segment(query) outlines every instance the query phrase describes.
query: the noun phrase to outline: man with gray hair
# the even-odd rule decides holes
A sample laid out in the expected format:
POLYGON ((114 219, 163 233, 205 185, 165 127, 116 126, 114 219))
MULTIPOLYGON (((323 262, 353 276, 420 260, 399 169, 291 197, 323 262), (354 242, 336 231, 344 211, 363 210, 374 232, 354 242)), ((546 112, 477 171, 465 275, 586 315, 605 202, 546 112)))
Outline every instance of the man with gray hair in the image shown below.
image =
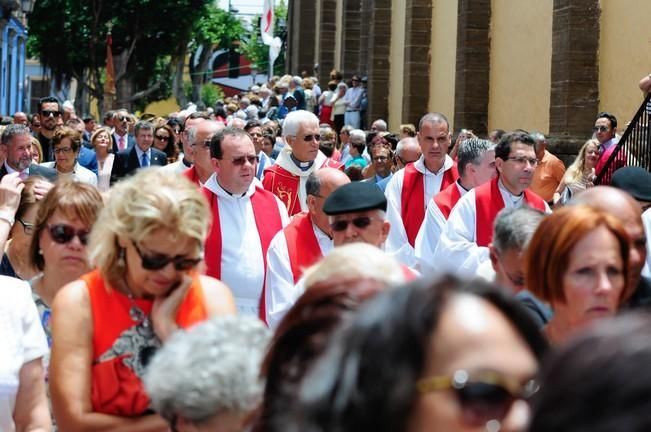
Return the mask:
POLYGON ((275 164, 265 170, 262 182, 265 189, 275 194, 286 206, 290 216, 302 212, 308 211, 306 190, 305 186, 307 178, 314 171, 324 167, 330 167, 343 170, 343 165, 325 156, 319 149, 319 145, 321 137, 318 118, 313 113, 303 110, 298 110, 288 113, 283 124, 283 137, 286 144, 276 160, 275 164))
POLYGON ((243 431, 251 426, 252 414, 262 400, 264 383, 260 376, 260 368, 271 337, 269 330, 255 317, 240 316, 220 316, 199 324, 187 331, 176 332, 155 355, 147 369, 144 379, 145 388, 150 396, 152 408, 170 424, 171 430, 181 432, 204 430, 215 430, 243 431))
POLYGON ((41 166, 34 163, 32 157, 31 130, 27 126, 20 124, 12 124, 7 126, 2 133, 0 149, 5 156, 5 160, 0 169, 0 179, 8 174, 18 172, 21 179, 25 179, 30 176, 37 175, 42 176, 51 181, 56 180, 57 174, 54 169, 41 166))
POLYGON ((140 120, 136 123, 134 132, 135 132, 136 143, 133 147, 118 152, 115 157, 111 173, 111 185, 128 175, 134 173, 137 169, 146 168, 153 165, 164 166, 167 162, 167 155, 163 152, 153 147, 153 125, 149 122, 140 120))
POLYGON ((191 167, 183 171, 183 175, 199 187, 203 186, 214 172, 210 150, 210 138, 218 131, 224 128, 223 123, 210 120, 206 120, 190 128, 187 132, 187 137, 188 143, 191 149, 194 163, 191 167))
POLYGON ((530 134, 535 141, 534 149, 538 160, 538 164, 533 174, 530 189, 544 199, 548 204, 552 204, 554 194, 565 173, 565 166, 561 160, 546 150, 548 144, 544 135, 539 132, 534 132, 530 134))
POLYGON ((486 139, 471 138, 462 142, 459 147, 457 164, 460 177, 456 182, 450 185, 432 198, 428 204, 425 219, 416 237, 415 250, 416 259, 422 273, 430 274, 436 271, 434 253, 440 237, 452 209, 463 195, 470 190, 496 177, 494 144, 486 139))
POLYGON ((349 178, 342 171, 332 168, 324 168, 313 172, 308 177, 306 185, 308 212, 295 215, 289 224, 273 238, 267 251, 267 265, 265 299, 267 322, 271 328, 275 328, 287 311, 300 295, 301 291, 296 291, 295 286, 302 275, 304 270, 329 253, 334 248, 328 216, 323 211, 324 201, 336 190, 341 186, 350 183, 349 178))
POLYGON ((388 127, 386 122, 382 119, 377 119, 372 123, 371 127, 371 131, 374 132, 386 132, 388 127))
POLYGON ((407 164, 415 162, 421 157, 422 152, 418 140, 414 137, 407 137, 400 140, 397 144, 395 152, 395 166, 397 170, 403 169, 407 164))

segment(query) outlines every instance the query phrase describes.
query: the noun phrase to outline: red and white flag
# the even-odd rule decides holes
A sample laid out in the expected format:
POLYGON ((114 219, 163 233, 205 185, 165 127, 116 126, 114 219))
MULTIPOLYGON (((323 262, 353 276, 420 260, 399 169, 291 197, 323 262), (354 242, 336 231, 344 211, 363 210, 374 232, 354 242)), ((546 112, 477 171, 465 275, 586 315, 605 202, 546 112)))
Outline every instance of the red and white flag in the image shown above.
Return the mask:
POLYGON ((261 30, 261 36, 265 44, 270 45, 265 41, 273 39, 274 27, 274 9, 273 0, 264 0, 264 4, 263 13, 260 24, 261 30))

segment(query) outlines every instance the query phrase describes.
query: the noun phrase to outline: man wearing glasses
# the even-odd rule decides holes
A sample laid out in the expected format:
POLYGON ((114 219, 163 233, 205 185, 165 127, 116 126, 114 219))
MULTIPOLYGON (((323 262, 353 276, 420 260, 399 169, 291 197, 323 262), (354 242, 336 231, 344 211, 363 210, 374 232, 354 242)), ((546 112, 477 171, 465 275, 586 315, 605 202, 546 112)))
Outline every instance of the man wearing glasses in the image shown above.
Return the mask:
POLYGON ((205 249, 206 274, 222 281, 231 288, 239 313, 257 316, 266 322, 265 291, 266 255, 272 238, 290 222, 284 205, 275 195, 261 188, 254 182, 256 165, 258 161, 254 145, 249 135, 244 130, 227 127, 216 132, 210 140, 210 151, 214 173, 205 184, 203 190, 210 206, 213 218, 205 249))
POLYGON ((61 118, 62 114, 61 106, 55 97, 49 96, 41 99, 39 103, 39 117, 41 126, 40 131, 37 137, 41 145, 43 152, 43 162, 53 161, 54 159, 52 144, 54 133, 57 126, 57 121, 61 118))
MULTIPOLYGON (((606 112, 602 112, 597 115, 593 129, 594 136, 599 142, 600 157, 595 168, 596 173, 598 176, 605 167, 607 162, 613 153, 617 148, 617 144, 619 140, 616 135, 617 127, 617 119, 613 114, 606 112)), ((618 169, 627 165, 627 160, 626 153, 623 148, 616 156, 612 166, 602 178, 600 185, 609 185, 611 182, 612 174, 618 169)))
POLYGON ((495 149, 495 163, 498 174, 496 178, 467 192, 457 203, 451 212, 433 256, 437 270, 452 272, 461 276, 474 275, 481 264, 489 259, 489 245, 492 240, 494 222, 498 212, 504 208, 517 208, 526 205, 547 213, 552 212, 544 200, 528 189, 538 162, 534 148, 534 139, 528 134, 520 131, 504 135, 495 149))
POLYGON ((332 168, 325 168, 313 172, 307 179, 306 186, 309 211, 295 215, 287 226, 275 236, 270 245, 267 254, 266 294, 267 322, 271 328, 275 328, 300 295, 301 291, 296 292, 295 287, 302 275, 304 270, 314 264, 331 251, 334 246, 328 217, 323 210, 325 200, 338 188, 349 183, 350 179, 342 171, 332 168))
POLYGON ((135 141, 134 137, 128 134, 130 117, 128 111, 125 109, 120 109, 115 112, 113 119, 114 127, 114 131, 112 135, 113 141, 113 152, 117 154, 118 152, 133 148, 135 141))
POLYGON ((302 212, 308 211, 307 203, 306 184, 307 177, 316 170, 325 167, 330 167, 343 170, 343 165, 325 156, 319 149, 319 144, 321 139, 318 118, 313 113, 303 110, 289 112, 283 124, 283 137, 287 143, 278 156, 274 165, 265 170, 262 182, 265 189, 275 194, 286 206, 290 216, 302 212))
POLYGON ((121 151, 116 154, 111 173, 111 184, 116 182, 139 169, 145 169, 153 165, 160 166, 166 165, 167 161, 167 157, 165 153, 153 147, 153 132, 154 128, 152 124, 146 121, 137 121, 135 126, 136 144, 132 148, 121 151))

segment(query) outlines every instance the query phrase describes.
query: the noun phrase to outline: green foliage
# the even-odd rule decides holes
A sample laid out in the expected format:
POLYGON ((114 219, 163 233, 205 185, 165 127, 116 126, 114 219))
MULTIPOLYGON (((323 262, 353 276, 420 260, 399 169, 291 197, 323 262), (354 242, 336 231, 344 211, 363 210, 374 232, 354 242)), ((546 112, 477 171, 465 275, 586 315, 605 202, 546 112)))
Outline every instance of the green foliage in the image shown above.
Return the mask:
MULTIPOLYGON (((130 52, 124 76, 116 77, 131 80, 135 83, 133 93, 143 91, 161 79, 165 81, 152 96, 160 97, 169 90, 167 66, 170 58, 185 50, 193 27, 211 0, 40 0, 35 3, 33 12, 29 16, 28 54, 38 57, 43 65, 50 68, 56 81, 82 76, 84 69, 89 69, 94 80, 89 83, 91 92, 97 97, 102 97, 101 78, 105 64, 107 28, 105 24, 110 20, 113 24, 113 53, 116 57, 125 52, 130 52)), ((116 73, 120 73, 116 62, 116 73)))
MULTIPOLYGON (((261 36, 260 23, 260 16, 256 16, 252 22, 251 28, 243 34, 239 48, 240 53, 244 54, 258 70, 260 74, 267 74, 269 66, 269 47, 263 43, 261 36)), ((279 0, 274 8, 275 17, 274 24, 274 35, 283 38, 282 32, 287 30, 282 29, 280 24, 281 20, 286 22, 287 16, 287 5, 285 0, 279 0)), ((280 53, 274 64, 274 74, 282 74, 284 70, 285 56, 284 50, 282 48, 280 53)))
POLYGON ((242 32, 242 25, 238 18, 231 13, 216 7, 214 3, 209 3, 204 7, 204 12, 196 22, 193 28, 190 44, 190 49, 195 49, 202 45, 216 45, 222 47, 229 47, 233 41, 237 40, 242 32))
POLYGON ((206 107, 214 107, 216 102, 220 99, 224 99, 224 93, 221 88, 210 83, 203 85, 201 89, 201 99, 203 103, 204 103, 206 107))

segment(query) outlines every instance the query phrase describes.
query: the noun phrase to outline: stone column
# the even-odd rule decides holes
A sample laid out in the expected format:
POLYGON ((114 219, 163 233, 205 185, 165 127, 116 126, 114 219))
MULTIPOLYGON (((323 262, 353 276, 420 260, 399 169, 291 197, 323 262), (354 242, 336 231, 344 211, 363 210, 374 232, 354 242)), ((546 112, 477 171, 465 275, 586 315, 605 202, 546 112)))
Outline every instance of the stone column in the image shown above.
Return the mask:
POLYGON ((290 0, 288 4, 288 16, 287 67, 288 73, 295 75, 299 74, 302 70, 313 71, 315 54, 314 51, 315 44, 316 10, 316 3, 313 1, 297 0, 290 0))
MULTIPOLYGON (((319 78, 321 85, 326 84, 330 72, 334 67, 336 28, 336 0, 318 0, 320 3, 320 21, 318 24, 320 27, 319 44, 320 46, 316 53, 316 61, 319 65, 319 78)), ((310 73, 313 69, 307 69, 310 73)))
POLYGON ((599 81, 598 56, 600 29, 599 19, 600 15, 599 0, 554 0, 553 13, 552 65, 551 76, 550 113, 550 134, 559 139, 588 136, 599 108, 599 81))
POLYGON ((360 30, 358 60, 359 58, 358 70, 350 72, 348 78, 357 72, 361 77, 369 73, 369 50, 373 49, 372 38, 369 37, 371 30, 371 26, 374 12, 375 2, 374 0, 361 0, 360 19, 360 30))
POLYGON ((406 17, 404 64, 403 101, 402 122, 417 124, 420 117, 427 112, 429 96, 429 65, 432 17, 432 0, 407 0, 406 9, 406 17))
POLYGON ((347 77, 360 72, 360 63, 361 31, 362 24, 361 15, 361 10, 362 4, 361 0, 343 0, 342 39, 342 46, 340 63, 343 75, 347 77))
MULTIPOLYGON (((369 104, 365 125, 370 125, 371 121, 378 118, 387 119, 388 115, 389 72, 390 68, 389 60, 391 31, 391 0, 373 0, 371 9, 370 26, 368 45, 368 92, 369 104)), ((365 16, 362 14, 362 21, 365 22, 365 16)))
POLYGON ((487 131, 489 91, 491 0, 459 0, 458 11, 456 74, 454 124, 457 129, 467 127, 473 129, 476 134, 484 135, 487 131))

